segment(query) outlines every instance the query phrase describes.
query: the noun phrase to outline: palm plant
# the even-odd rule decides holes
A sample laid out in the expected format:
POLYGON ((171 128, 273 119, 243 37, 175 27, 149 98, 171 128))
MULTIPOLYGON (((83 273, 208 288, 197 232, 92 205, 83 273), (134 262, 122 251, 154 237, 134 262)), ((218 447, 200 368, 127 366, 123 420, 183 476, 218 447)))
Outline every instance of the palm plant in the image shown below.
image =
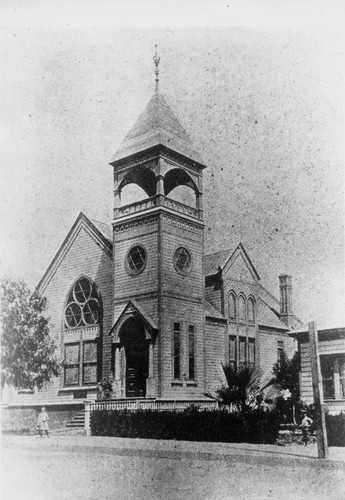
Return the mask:
POLYGON ((274 377, 267 376, 263 379, 263 373, 261 369, 256 367, 252 369, 248 367, 237 370, 229 364, 222 364, 222 366, 226 382, 216 393, 216 399, 223 405, 233 407, 240 412, 247 411, 251 408, 259 408, 264 406, 272 408, 282 391, 282 386, 278 383, 274 377))

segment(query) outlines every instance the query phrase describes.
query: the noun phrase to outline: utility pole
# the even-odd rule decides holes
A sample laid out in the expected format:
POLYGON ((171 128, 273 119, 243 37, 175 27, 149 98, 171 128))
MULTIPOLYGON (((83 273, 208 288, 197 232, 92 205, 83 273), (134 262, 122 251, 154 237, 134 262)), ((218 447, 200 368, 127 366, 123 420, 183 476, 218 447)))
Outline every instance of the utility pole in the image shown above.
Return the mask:
POLYGON ((317 427, 316 431, 317 433, 318 458, 328 459, 328 448, 326 426, 323 399, 323 392, 321 372, 319 355, 318 344, 318 337, 316 325, 314 321, 308 323, 309 333, 309 345, 311 362, 312 372, 312 381, 314 398, 315 412, 315 416, 317 427))

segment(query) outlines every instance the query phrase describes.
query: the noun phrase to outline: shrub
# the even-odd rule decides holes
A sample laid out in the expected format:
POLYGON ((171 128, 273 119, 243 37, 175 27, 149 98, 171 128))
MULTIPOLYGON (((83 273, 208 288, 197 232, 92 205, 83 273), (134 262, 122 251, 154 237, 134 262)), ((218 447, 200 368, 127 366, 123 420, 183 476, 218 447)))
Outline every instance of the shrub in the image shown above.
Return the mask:
POLYGON ((278 413, 258 409, 242 413, 235 412, 231 413, 222 410, 206 411, 200 411, 196 408, 189 408, 182 412, 145 410, 130 411, 126 410, 101 410, 93 411, 91 415, 91 431, 93 435, 155 439, 167 439, 197 441, 228 442, 266 443, 274 443, 278 437, 279 427, 278 413))

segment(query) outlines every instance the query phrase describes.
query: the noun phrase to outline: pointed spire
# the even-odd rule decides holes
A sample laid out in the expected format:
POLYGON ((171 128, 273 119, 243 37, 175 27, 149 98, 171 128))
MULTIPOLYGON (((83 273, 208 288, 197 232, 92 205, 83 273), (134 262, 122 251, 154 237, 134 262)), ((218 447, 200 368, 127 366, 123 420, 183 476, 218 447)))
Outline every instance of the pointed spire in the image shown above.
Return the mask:
POLYGON ((155 92, 158 93, 159 87, 159 67, 160 57, 158 56, 157 49, 158 47, 156 43, 155 48, 155 54, 153 58, 153 59, 155 66, 155 76, 156 74, 155 83, 155 92))

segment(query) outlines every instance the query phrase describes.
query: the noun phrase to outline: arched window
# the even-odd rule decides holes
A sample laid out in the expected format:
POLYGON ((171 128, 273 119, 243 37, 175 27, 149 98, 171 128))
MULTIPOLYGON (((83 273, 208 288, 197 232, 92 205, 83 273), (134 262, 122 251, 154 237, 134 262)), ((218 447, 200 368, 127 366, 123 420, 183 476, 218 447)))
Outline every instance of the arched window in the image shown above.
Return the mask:
POLYGON ((244 297, 242 296, 240 296, 238 300, 238 316, 239 320, 245 322, 246 318, 246 302, 244 297))
POLYGON ((234 293, 232 292, 230 292, 228 300, 228 314, 229 318, 236 318, 236 298, 234 293))
POLYGON ((87 278, 80 278, 74 285, 68 296, 67 304, 65 312, 65 325, 67 329, 85 326, 90 326, 98 324, 99 320, 99 301, 97 292, 94 285, 87 278))
POLYGON ((65 325, 64 346, 64 385, 68 387, 73 386, 88 386, 97 384, 97 374, 98 328, 100 317, 100 300, 95 285, 84 276, 76 282, 69 293, 65 310, 65 316, 64 321, 65 325), (96 327, 97 331, 90 336, 90 331, 86 327, 96 327))
POLYGON ((255 305, 254 300, 250 297, 248 300, 247 304, 248 318, 248 322, 254 323, 255 321, 255 305))

